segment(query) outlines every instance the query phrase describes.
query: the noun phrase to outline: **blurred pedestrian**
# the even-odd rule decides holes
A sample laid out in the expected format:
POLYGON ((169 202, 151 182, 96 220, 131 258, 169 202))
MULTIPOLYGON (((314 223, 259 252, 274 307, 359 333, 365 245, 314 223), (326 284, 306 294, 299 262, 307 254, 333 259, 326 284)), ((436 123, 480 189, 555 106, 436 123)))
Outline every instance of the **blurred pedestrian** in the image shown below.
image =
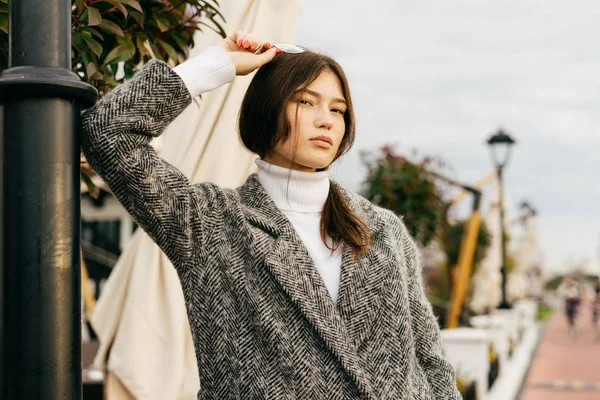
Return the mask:
POLYGON ((597 340, 600 340, 600 281, 596 284, 592 298, 591 304, 592 310, 592 319, 593 325, 597 340))
POLYGON ((578 332, 577 317, 583 294, 583 288, 580 282, 576 279, 572 277, 566 277, 562 285, 561 291, 564 299, 564 308, 571 334, 576 337, 578 332))

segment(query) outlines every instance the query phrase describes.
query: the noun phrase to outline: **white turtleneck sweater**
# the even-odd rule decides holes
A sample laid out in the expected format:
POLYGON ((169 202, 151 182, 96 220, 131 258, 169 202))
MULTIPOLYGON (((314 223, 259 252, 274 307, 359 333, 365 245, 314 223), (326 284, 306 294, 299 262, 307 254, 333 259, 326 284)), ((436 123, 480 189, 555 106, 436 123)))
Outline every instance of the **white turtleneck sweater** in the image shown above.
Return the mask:
POLYGON ((307 249, 334 302, 337 300, 340 281, 341 259, 342 255, 340 247, 334 253, 325 245, 320 234, 320 223, 322 210, 328 195, 330 183, 328 171, 316 172, 301 172, 279 167, 259 159, 255 161, 259 168, 258 177, 260 182, 276 205, 291 222, 307 249))
MULTIPOLYGON (((322 241, 320 233, 320 222, 322 210, 329 192, 329 171, 305 172, 295 171, 273 165, 259 159, 255 162, 259 166, 258 177, 260 182, 279 209, 290 221, 306 247, 334 302, 337 300, 340 281, 341 259, 342 255, 341 248, 332 253, 322 241)), ((183 80, 191 96, 195 97, 229 82, 235 77, 235 68, 226 52, 219 47, 211 46, 207 50, 177 66, 173 69, 183 80)))

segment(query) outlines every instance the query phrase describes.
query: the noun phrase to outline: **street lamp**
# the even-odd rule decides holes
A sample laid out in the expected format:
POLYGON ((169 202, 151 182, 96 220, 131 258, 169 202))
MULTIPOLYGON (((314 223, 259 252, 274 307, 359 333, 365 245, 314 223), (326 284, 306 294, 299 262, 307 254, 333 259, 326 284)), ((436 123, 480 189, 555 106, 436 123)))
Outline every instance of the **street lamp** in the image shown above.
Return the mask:
POLYGON ((492 160, 496 168, 499 182, 499 189, 500 193, 499 200, 500 213, 501 235, 501 249, 502 263, 501 267, 502 279, 502 301, 498 308, 503 309, 511 308, 507 301, 506 292, 507 273, 506 256, 506 240, 504 218, 504 199, 503 176, 503 170, 510 160, 512 146, 516 143, 504 130, 500 129, 486 141, 490 148, 492 160))
POLYGON ((80 77, 71 71, 71 0, 14 0, 9 2, 9 68, 0 73, 0 150, 2 161, 0 172, 1 185, 0 264, 0 399, 79 400, 82 393, 80 235, 80 140, 79 136, 81 107, 93 105, 99 95, 94 87, 81 81, 80 77))
POLYGON ((523 209, 525 213, 523 216, 524 219, 526 219, 537 215, 537 210, 533 207, 529 201, 522 201, 519 207, 522 211, 523 209))

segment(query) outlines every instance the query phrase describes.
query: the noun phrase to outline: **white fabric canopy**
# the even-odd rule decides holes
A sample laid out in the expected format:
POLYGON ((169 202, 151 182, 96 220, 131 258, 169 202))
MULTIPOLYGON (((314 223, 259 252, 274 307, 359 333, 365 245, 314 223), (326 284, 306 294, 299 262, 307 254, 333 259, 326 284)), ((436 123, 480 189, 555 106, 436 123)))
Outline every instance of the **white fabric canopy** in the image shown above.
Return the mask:
MULTIPOLYGON (((109 347, 112 343, 107 365, 109 373, 106 391, 108 400, 133 399, 195 399, 199 384, 195 355, 182 292, 175 270, 161 251, 143 231, 138 230, 122 254, 109 279, 104 286, 91 322, 102 343, 94 363, 98 367, 104 367, 109 347)), ((254 169, 254 156, 241 147, 237 132, 237 118, 240 104, 252 76, 237 77, 233 83, 203 95, 199 105, 194 103, 171 125, 158 143, 161 156, 176 166, 194 182, 209 181, 224 187, 238 187, 254 169)), ((265 40, 294 43, 297 23, 301 9, 298 0, 233 0, 222 4, 221 11, 228 21, 225 27, 227 32, 240 30, 253 33, 265 40)), ((207 30, 197 36, 192 56, 219 40, 218 36, 207 30)))
POLYGON ((485 217, 485 224, 490 236, 490 245, 483 260, 480 263, 479 267, 472 280, 473 292, 470 306, 476 313, 482 313, 490 309, 496 308, 501 301, 501 278, 500 267, 502 263, 501 256, 501 226, 500 222, 499 193, 498 187, 496 186, 492 195, 489 209, 485 217))
POLYGON ((531 283, 529 275, 530 270, 533 264, 536 249, 538 232, 538 217, 534 216, 528 218, 524 231, 519 241, 519 247, 515 259, 515 268, 508 278, 507 287, 507 297, 511 303, 517 300, 525 298, 529 296, 531 289, 531 283))

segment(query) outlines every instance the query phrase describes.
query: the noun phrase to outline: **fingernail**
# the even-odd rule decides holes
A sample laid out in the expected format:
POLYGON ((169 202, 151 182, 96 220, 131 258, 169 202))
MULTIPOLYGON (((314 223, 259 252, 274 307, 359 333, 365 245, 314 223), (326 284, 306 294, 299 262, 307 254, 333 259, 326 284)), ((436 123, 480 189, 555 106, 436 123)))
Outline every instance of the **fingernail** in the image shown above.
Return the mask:
POLYGON ((282 51, 279 49, 276 50, 276 55, 279 55, 282 51))
POLYGON ((249 41, 248 40, 244 40, 243 45, 243 47, 247 47, 249 45, 249 41))

